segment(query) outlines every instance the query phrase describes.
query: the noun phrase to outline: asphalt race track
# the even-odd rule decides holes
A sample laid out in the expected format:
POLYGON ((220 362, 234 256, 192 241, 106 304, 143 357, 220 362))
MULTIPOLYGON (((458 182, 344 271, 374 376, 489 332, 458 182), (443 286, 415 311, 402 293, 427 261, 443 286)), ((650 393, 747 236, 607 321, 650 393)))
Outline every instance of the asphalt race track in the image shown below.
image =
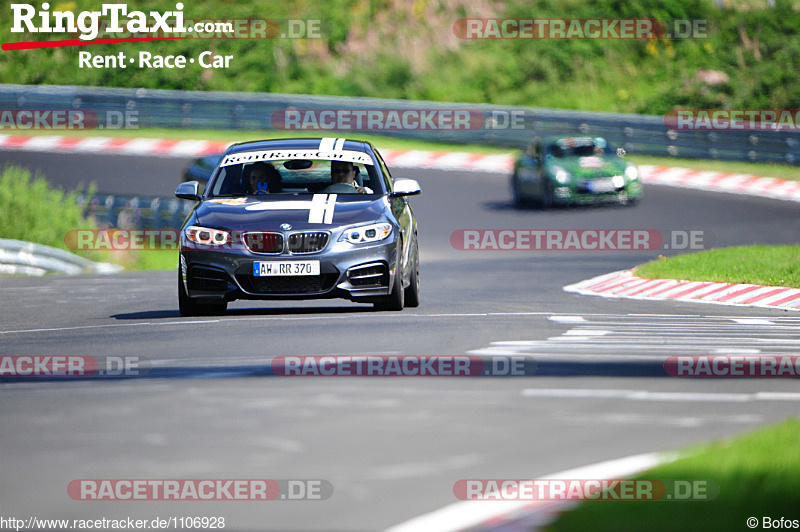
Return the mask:
MULTIPOLYGON (((116 518, 225 517, 225 530, 380 530, 456 502, 452 486, 462 478, 535 478, 566 469, 649 451, 665 451, 774 423, 800 412, 800 396, 758 394, 796 391, 795 379, 682 379, 665 376, 659 356, 734 352, 797 353, 800 313, 697 304, 606 299, 564 293, 563 285, 635 265, 675 251, 458 251, 450 244, 450 234, 459 229, 640 229, 704 231, 705 242, 720 246, 760 243, 798 243, 800 211, 796 203, 650 186, 639 206, 520 211, 511 208, 507 175, 398 169, 393 176, 418 178, 424 192, 412 201, 420 226, 422 306, 395 314, 343 301, 262 303, 242 301, 231 304, 223 317, 183 318, 178 315, 175 271, 75 277, 0 278, 0 355, 73 355, 142 357, 153 366, 143 378, 0 382, 0 514, 7 516, 82 519, 116 518), (501 378, 413 377, 279 377, 263 370, 276 355, 332 355, 524 355, 537 364, 533 376, 501 378), (82 501, 69 498, 67 484, 76 479, 325 479, 333 486, 333 496, 323 501, 82 501)), ((2 151, 0 160, 41 168, 52 182, 68 186, 96 180, 100 192, 169 196, 186 160, 121 156, 38 154, 2 151)))

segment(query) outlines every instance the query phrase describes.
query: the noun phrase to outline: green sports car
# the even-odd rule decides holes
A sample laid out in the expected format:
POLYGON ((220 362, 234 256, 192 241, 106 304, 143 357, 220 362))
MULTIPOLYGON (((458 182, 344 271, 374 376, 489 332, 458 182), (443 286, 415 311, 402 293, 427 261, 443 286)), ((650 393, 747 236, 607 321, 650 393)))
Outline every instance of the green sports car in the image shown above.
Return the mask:
POLYGON ((612 150, 604 139, 599 137, 548 137, 536 141, 516 160, 511 181, 513 198, 516 206, 521 207, 534 203, 546 208, 557 205, 615 202, 625 205, 636 203, 642 196, 642 186, 639 171, 636 165, 623 159, 624 151, 612 150))

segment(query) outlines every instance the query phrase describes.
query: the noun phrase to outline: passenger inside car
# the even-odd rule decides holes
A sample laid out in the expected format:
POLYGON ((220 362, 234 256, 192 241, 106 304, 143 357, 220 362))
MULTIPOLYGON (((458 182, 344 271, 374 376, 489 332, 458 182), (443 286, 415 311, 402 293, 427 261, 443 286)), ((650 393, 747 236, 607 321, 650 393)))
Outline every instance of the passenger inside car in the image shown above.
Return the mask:
POLYGON ((280 172, 270 164, 265 162, 257 162, 248 166, 243 169, 243 174, 246 194, 255 195, 274 193, 278 193, 282 191, 282 180, 280 172))

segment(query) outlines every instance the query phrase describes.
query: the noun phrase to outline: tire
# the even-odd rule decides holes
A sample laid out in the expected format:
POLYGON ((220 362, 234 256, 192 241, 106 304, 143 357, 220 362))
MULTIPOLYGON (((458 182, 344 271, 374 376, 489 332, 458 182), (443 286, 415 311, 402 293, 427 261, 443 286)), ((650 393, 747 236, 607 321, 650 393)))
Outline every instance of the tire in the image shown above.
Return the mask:
POLYGON ((522 196, 519 191, 517 179, 517 174, 515 173, 512 177, 511 183, 512 195, 512 201, 515 208, 521 209, 527 207, 527 202, 522 196))
MULTIPOLYGON (((374 303, 374 308, 378 310, 391 311, 400 311, 404 308, 405 296, 405 291, 402 285, 402 270, 397 266, 391 293, 387 296, 383 297, 380 301, 374 303)), ((398 250, 398 265, 400 260, 399 255, 402 252, 398 250)), ((402 251, 402 242, 398 249, 402 251)))
POLYGON ((554 201, 552 186, 547 178, 543 177, 542 182, 540 202, 540 207, 544 210, 548 209, 553 207, 554 201))
POLYGON ((178 293, 179 311, 181 315, 185 317, 211 315, 220 314, 225 312, 227 308, 227 303, 203 304, 198 303, 192 300, 185 291, 180 268, 179 266, 178 271, 178 293))
POLYGON ((405 307, 413 308, 418 307, 420 302, 419 295, 419 251, 416 247, 414 261, 410 274, 410 283, 409 287, 405 289, 404 300, 405 307))

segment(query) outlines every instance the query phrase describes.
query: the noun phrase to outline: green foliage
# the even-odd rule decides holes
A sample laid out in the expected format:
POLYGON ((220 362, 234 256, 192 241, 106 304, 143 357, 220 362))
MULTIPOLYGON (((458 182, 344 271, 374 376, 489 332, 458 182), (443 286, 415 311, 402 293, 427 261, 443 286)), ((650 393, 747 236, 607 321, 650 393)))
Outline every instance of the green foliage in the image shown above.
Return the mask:
MULTIPOLYGON (((73 251, 65 244, 65 237, 70 230, 89 230, 97 228, 92 219, 85 219, 82 207, 78 204, 79 197, 83 192, 79 190, 68 192, 52 188, 42 175, 32 176, 28 169, 7 164, 0 173, 0 238, 28 241, 70 251, 93 261, 118 263, 130 269, 174 269, 178 263, 177 251, 165 250, 132 252, 128 251, 73 251)), ((94 190, 90 187, 86 195, 94 194, 94 190)))
MULTIPOLYGON (((719 9, 712 0, 562 0, 488 2, 478 9, 468 1, 441 2, 374 0, 333 0, 321 3, 309 0, 269 2, 212 0, 187 4, 183 13, 187 19, 284 18, 321 19, 323 39, 243 39, 163 41, 123 45, 96 45, 80 49, 108 56, 123 51, 132 58, 141 50, 164 55, 180 54, 196 58, 205 50, 234 57, 229 69, 205 70, 195 63, 184 69, 140 69, 136 67, 98 69, 78 68, 77 48, 0 52, 0 83, 59 84, 199 90, 254 91, 422 99, 655 114, 663 114, 676 107, 701 108, 796 108, 800 95, 796 74, 800 69, 800 11, 788 0, 777 0, 775 8, 758 7, 755 0, 740 9, 719 9), (456 38, 452 30, 456 19, 471 17, 522 18, 606 18, 703 19, 708 21, 708 39, 606 40, 468 40, 456 38), (711 85, 697 76, 700 70, 714 70, 725 74, 729 81, 711 85)), ((174 0, 148 0, 137 3, 136 9, 166 11, 174 8, 174 0)), ((99 9, 96 0, 73 0, 52 6, 74 10, 99 9)), ((3 43, 20 40, 7 23, 0 30, 3 43)), ((28 34, 24 38, 68 38, 62 35, 28 34)))
POLYGON ((64 192, 50 187, 46 180, 40 175, 33 177, 28 169, 10 165, 5 167, 0 175, 0 237, 35 242, 62 249, 67 249, 64 240, 65 233, 73 229, 94 229, 92 222, 85 219, 81 208, 78 204, 79 191, 64 192))
POLYGON ((797 443, 800 432, 800 420, 792 418, 778 425, 757 430, 729 440, 718 440, 684 452, 678 460, 660 466, 635 478, 642 479, 658 479, 666 483, 677 480, 704 483, 700 485, 719 487, 719 493, 709 500, 609 501, 605 500, 587 501, 558 517, 556 521, 544 529, 553 532, 579 530, 614 531, 623 530, 640 531, 707 530, 747 530, 747 519, 756 515, 761 529, 762 517, 796 519, 797 492, 800 487, 800 448, 797 443))
POLYGON ((661 257, 636 269, 636 276, 655 279, 661 278, 700 281, 758 284, 762 285, 800 288, 800 245, 767 246, 756 245, 716 249, 668 258, 661 257))

